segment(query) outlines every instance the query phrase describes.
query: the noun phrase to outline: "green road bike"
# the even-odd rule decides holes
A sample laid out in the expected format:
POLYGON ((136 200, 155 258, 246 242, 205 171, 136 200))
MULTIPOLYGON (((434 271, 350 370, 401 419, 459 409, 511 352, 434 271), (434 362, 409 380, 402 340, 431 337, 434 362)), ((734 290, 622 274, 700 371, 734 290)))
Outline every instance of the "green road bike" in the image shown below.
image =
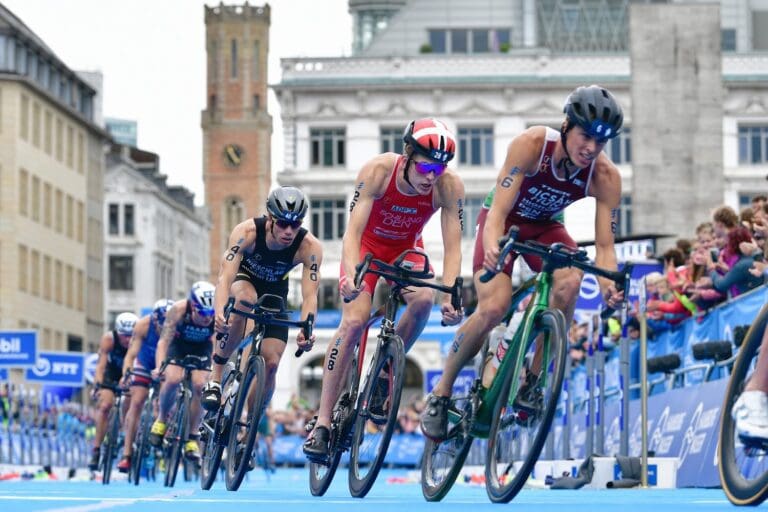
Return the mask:
MULTIPOLYGON (((550 306, 549 299, 555 269, 574 267, 614 281, 619 289, 627 290, 632 266, 627 265, 622 272, 605 270, 590 264, 586 252, 558 244, 546 245, 533 241, 517 242, 518 228, 512 225, 507 235, 498 240, 501 251, 495 272, 487 272, 479 278, 485 283, 503 268, 504 261, 511 252, 536 256, 543 260, 543 268, 536 278, 534 292, 490 387, 482 387, 481 378, 476 379, 468 394, 452 396, 449 409, 447 438, 439 442, 427 439, 422 459, 422 492, 427 501, 439 501, 448 493, 460 472, 475 437, 488 439, 485 468, 486 490, 491 502, 508 503, 520 491, 530 475, 547 438, 557 407, 565 370, 567 351, 567 325, 563 312, 550 306)), ((513 295, 507 321, 523 298, 532 292, 524 286, 513 295)))

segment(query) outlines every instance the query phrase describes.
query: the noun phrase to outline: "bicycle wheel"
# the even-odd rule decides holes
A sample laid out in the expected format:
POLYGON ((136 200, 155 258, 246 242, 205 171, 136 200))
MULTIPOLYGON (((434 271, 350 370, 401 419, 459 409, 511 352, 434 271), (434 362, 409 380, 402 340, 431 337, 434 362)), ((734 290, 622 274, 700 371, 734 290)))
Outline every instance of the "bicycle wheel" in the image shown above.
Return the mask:
POLYGON ((203 420, 201 428, 201 440, 204 444, 201 463, 201 488, 204 490, 209 490, 216 479, 220 465, 224 449, 224 425, 227 420, 224 415, 221 408, 213 412, 207 412, 203 420))
POLYGON ((524 410, 512 405, 518 398, 510 394, 513 373, 510 368, 505 377, 500 398, 494 406, 487 449, 485 473, 487 494, 493 503, 506 503, 511 501, 524 485, 534 466, 546 440, 557 407, 563 379, 566 359, 566 322, 563 313, 556 309, 549 309, 538 313, 534 320, 534 328, 527 343, 533 349, 537 335, 543 333, 547 355, 546 359, 542 361, 540 378, 530 384, 525 402, 535 404, 532 409, 524 410))
POLYGON ((185 389, 183 399, 179 405, 171 423, 169 430, 165 437, 167 444, 165 459, 165 479, 164 486, 169 487, 174 487, 182 452, 182 448, 184 441, 187 437, 188 421, 188 409, 190 397, 190 391, 185 389))
POLYGON ((358 413, 355 421, 350 456, 350 465, 348 477, 350 494, 354 497, 363 498, 370 490, 383 464, 397 419, 403 384, 405 360, 403 340, 395 334, 388 341, 381 343, 371 364, 356 407, 358 413), (375 403, 379 403, 385 414, 376 417, 374 422, 368 408, 375 403), (369 412, 365 414, 359 413, 362 409, 369 412), (383 429, 378 429, 383 423, 383 429), (386 391, 386 396, 381 395, 386 391))
POLYGON ((755 506, 761 504, 768 496, 768 445, 753 443, 744 444, 735 431, 735 423, 731 415, 731 410, 754 370, 763 336, 768 322, 768 306, 764 306, 747 332, 740 348, 739 355, 734 365, 720 415, 720 427, 718 449, 719 471, 722 487, 727 497, 733 504, 755 506))
POLYGON ((350 416, 355 414, 352 405, 357 391, 358 379, 357 358, 355 357, 352 362, 345 387, 332 412, 332 424, 330 444, 330 458, 328 466, 310 461, 309 467, 310 479, 310 491, 313 496, 323 496, 329 487, 333 479, 349 436, 349 431, 354 421, 350 416))
POLYGON ((250 466, 251 457, 260 419, 263 412, 265 395, 266 373, 264 360, 261 356, 256 355, 249 357, 246 370, 244 372, 232 413, 231 426, 229 430, 225 479, 226 488, 231 491, 237 490, 250 466), (254 399, 249 406, 248 402, 249 389, 254 399), (246 422, 242 421, 243 415, 247 408, 246 422))
POLYGON ((134 485, 138 485, 140 480, 142 470, 145 465, 145 460, 149 453, 150 445, 148 441, 149 432, 151 428, 152 420, 152 410, 151 397, 148 397, 142 411, 139 424, 136 435, 134 455, 133 455, 129 478, 134 485))
POLYGON ((118 403, 114 405, 110 411, 107 424, 108 428, 105 438, 105 442, 102 443, 102 467, 103 471, 102 478, 102 484, 106 485, 110 483, 112 471, 117 450, 117 443, 120 425, 118 408, 120 404, 118 403))

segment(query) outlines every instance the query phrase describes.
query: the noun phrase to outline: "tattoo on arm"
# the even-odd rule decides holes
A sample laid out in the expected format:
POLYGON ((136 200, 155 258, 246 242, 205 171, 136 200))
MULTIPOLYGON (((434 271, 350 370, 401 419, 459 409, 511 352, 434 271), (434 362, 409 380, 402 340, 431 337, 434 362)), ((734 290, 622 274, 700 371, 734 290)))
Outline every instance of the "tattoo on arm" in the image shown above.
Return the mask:
POLYGON ((309 276, 311 280, 316 282, 318 279, 318 265, 317 263, 318 259, 316 255, 312 254, 310 257, 310 261, 311 263, 309 267, 309 272, 310 270, 309 276))
POLYGON ((464 203, 462 198, 459 198, 457 203, 458 211, 458 216, 460 225, 460 229, 463 234, 464 228, 464 203))
POLYGON ((363 188, 364 186, 364 182, 360 182, 357 186, 355 191, 354 192, 352 200, 350 204, 350 208, 349 209, 350 213, 351 213, 356 205, 356 204, 360 197, 360 192, 363 188))
POLYGON ((501 182, 501 187, 506 188, 511 187, 515 180, 515 176, 521 172, 521 170, 519 167, 515 166, 508 172, 507 176, 504 177, 501 182))
MULTIPOLYGON (((237 254, 241 249, 240 245, 233 245, 229 250, 229 251, 225 257, 226 261, 233 261, 237 254)), ((242 238, 238 243, 238 244, 242 243, 242 238)))
POLYGON ((611 210, 611 231, 614 236, 616 235, 618 227, 619 213, 619 208, 615 208, 611 210))

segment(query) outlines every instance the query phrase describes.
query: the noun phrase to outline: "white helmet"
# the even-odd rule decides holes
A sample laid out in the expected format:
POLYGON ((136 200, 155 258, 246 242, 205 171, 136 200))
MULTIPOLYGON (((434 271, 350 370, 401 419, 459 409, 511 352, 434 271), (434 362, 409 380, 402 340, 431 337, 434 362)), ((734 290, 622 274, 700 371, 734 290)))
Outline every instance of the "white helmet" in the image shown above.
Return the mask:
POLYGON ((115 329, 119 335, 132 336, 135 325, 139 318, 134 314, 130 312, 125 312, 118 315, 115 320, 115 329))
POLYGON ((188 299, 197 313, 203 316, 212 316, 214 313, 214 297, 215 289, 214 285, 206 281, 196 281, 193 285, 190 291, 188 299))

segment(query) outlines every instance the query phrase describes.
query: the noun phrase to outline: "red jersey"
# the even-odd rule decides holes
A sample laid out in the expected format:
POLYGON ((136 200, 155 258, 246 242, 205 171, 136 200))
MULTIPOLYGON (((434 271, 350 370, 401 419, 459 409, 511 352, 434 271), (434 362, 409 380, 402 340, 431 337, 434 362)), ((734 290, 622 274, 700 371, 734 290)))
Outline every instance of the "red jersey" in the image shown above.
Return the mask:
POLYGON ((397 187, 397 169, 405 157, 400 156, 396 162, 386 190, 383 196, 373 202, 371 213, 362 235, 362 244, 374 247, 394 246, 410 248, 414 246, 427 222, 437 209, 433 205, 433 195, 434 189, 427 195, 417 195, 411 196, 401 193, 397 187))
POLYGON ((523 223, 549 220, 574 202, 587 196, 589 186, 596 159, 588 169, 580 169, 568 180, 556 176, 554 172, 555 163, 552 158, 557 142, 560 138, 560 133, 552 128, 547 127, 544 146, 536 169, 530 173, 526 173, 520 190, 515 198, 508 218, 515 223, 523 223))

